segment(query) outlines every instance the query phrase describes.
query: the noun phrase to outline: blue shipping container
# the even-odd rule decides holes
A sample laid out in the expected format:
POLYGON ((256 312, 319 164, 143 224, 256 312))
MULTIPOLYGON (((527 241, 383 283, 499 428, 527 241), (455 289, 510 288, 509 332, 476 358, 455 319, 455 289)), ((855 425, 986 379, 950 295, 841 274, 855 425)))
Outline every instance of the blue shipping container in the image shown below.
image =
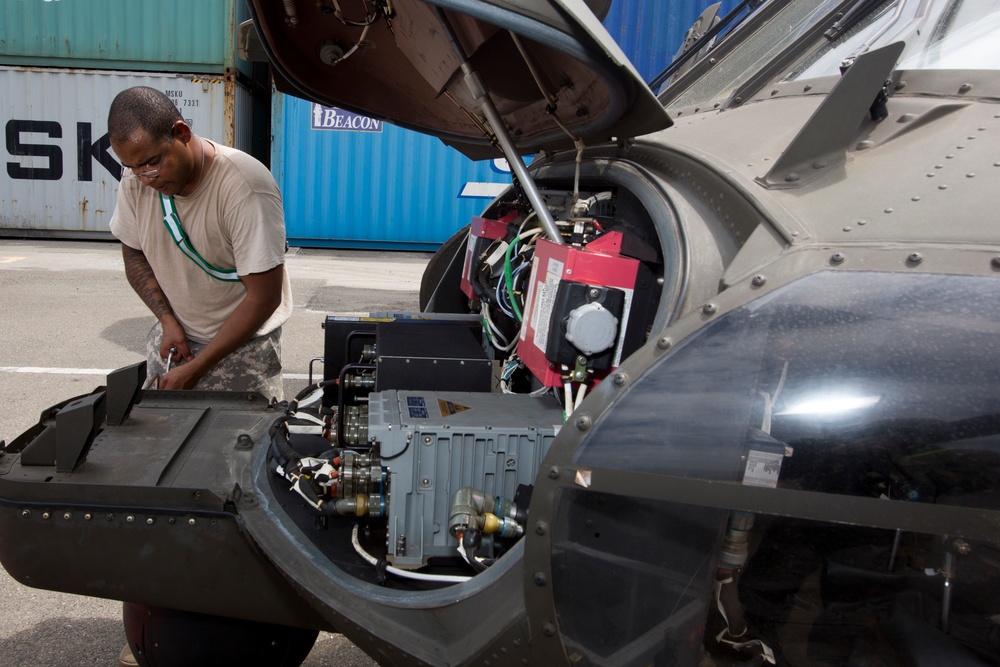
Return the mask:
MULTIPOLYGON (((682 2, 669 2, 665 0, 614 0, 602 24, 632 63, 645 81, 649 82, 669 64, 681 46, 687 31, 705 8, 714 3, 714 0, 689 0, 682 2)), ((718 16, 724 16, 739 4, 738 0, 722 0, 718 16)))
POLYGON ((273 139, 271 169, 283 193, 289 244, 300 246, 433 250, 477 214, 511 181, 504 161, 471 161, 435 138, 341 110, 331 109, 275 92, 272 102, 273 139))
MULTIPOLYGON (((276 93, 272 100, 273 141, 270 166, 283 193, 288 237, 291 245, 351 248, 393 248, 432 251, 481 211, 511 179, 505 161, 474 162, 432 137, 276 93)), ((665 68, 682 43, 685 33, 711 0, 677 3, 660 0, 614 0, 603 24, 647 82, 665 68)), ((724 0, 721 10, 723 14, 737 4, 735 0, 724 0)))

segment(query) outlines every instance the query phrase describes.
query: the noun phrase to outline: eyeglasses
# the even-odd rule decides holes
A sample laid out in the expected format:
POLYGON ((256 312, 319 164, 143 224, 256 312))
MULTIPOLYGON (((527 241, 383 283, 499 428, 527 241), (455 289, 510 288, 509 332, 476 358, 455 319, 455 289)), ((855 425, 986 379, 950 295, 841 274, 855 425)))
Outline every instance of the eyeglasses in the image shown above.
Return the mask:
POLYGON ((123 166, 121 172, 121 177, 124 178, 136 177, 148 179, 153 179, 157 177, 161 170, 160 165, 167 149, 166 146, 159 156, 133 168, 123 166))

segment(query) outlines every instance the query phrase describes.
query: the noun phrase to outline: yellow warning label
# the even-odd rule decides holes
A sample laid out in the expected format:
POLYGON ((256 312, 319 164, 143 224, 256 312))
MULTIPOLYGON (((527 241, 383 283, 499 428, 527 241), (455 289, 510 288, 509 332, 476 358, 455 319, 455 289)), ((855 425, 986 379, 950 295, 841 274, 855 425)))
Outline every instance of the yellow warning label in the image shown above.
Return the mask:
POLYGON ((443 417, 447 417, 458 413, 466 411, 472 408, 441 399, 438 399, 438 403, 440 411, 443 417))

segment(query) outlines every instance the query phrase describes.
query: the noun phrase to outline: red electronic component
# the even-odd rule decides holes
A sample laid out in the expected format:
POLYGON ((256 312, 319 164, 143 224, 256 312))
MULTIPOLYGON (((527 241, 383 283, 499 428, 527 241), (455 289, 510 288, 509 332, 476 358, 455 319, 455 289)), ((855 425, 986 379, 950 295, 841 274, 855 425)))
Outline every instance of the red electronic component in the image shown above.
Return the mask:
POLYGON ((476 217, 472 217, 460 286, 462 291, 469 299, 479 299, 473 287, 474 281, 473 271, 477 271, 481 263, 480 257, 493 241, 504 238, 508 231, 507 224, 516 217, 516 213, 510 213, 500 221, 476 217))
POLYGON ((568 291, 586 293, 585 299, 601 299, 603 294, 615 291, 620 312, 602 316, 613 326, 617 326, 617 335, 613 344, 606 354, 612 368, 619 365, 626 327, 639 269, 638 260, 619 255, 622 236, 616 232, 609 232, 584 247, 561 245, 542 239, 537 242, 525 305, 518 352, 521 359, 542 384, 549 387, 562 385, 560 366, 569 360, 561 359, 573 346, 566 338, 565 324, 580 302, 566 297, 568 291), (591 286, 597 289, 573 289, 582 285, 591 286))

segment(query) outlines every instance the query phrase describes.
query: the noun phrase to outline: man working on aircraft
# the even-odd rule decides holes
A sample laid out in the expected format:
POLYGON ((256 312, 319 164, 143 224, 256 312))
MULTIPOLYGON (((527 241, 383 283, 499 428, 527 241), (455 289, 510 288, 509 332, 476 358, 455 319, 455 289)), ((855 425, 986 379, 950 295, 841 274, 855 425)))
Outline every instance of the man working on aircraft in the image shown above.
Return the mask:
MULTIPOLYGON (((109 226, 121 243, 127 280, 158 320, 147 337, 147 374, 159 376, 159 389, 213 389, 262 392, 265 396, 283 398, 279 334, 292 309, 290 284, 284 268, 285 234, 282 201, 278 187, 267 168, 249 155, 196 136, 168 97, 155 89, 135 86, 120 93, 111 104, 108 125, 112 148, 124 166, 116 206, 109 226), (177 363, 168 369, 165 359, 177 363)), ((119 656, 119 665, 137 665, 128 644, 119 656)))
POLYGON ((111 104, 108 121, 111 146, 124 166, 116 205, 109 227, 121 243, 128 282, 158 319, 147 339, 147 374, 159 376, 159 389, 218 389, 259 392, 281 399, 280 331, 292 308, 290 284, 284 268, 285 234, 281 194, 268 169, 251 156, 196 136, 171 100, 159 90, 139 86, 122 91, 111 104))

